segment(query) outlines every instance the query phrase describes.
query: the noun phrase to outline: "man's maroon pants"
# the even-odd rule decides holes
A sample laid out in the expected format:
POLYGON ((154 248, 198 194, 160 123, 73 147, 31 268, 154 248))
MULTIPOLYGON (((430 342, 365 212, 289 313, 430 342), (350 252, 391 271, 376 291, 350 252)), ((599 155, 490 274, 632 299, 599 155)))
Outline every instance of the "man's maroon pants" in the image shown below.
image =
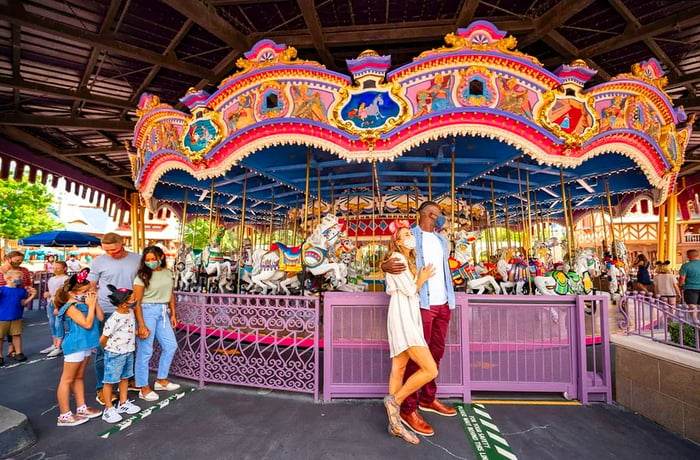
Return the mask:
MULTIPOLYGON (((447 303, 442 305, 431 305, 429 310, 420 308, 425 338, 431 353, 439 370, 440 362, 444 354, 446 338, 448 328, 451 315, 451 311, 447 303)), ((401 405, 401 412, 405 414, 409 414, 417 410, 419 399, 421 403, 428 404, 433 402, 438 388, 434 379, 424 385, 419 391, 407 397, 401 405)), ((419 369, 418 365, 409 359, 404 376, 404 382, 414 373, 419 369)))

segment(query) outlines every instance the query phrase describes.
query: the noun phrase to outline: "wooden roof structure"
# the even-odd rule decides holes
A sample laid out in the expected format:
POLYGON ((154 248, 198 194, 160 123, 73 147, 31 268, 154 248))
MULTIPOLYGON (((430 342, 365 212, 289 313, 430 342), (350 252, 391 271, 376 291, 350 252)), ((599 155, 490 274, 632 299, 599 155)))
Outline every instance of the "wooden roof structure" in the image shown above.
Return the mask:
MULTIPOLYGON (((670 80, 666 88, 677 106, 682 105, 689 114, 700 111, 700 2, 675 0, 299 0, 0 0, 0 137, 75 173, 72 178, 89 177, 94 188, 116 195, 132 190, 130 163, 123 143, 132 139, 137 101, 145 91, 158 95, 162 101, 184 109, 178 101, 191 87, 213 91, 221 80, 236 72, 235 61, 263 37, 297 48, 300 58, 318 61, 330 69, 348 74, 345 59, 354 59, 367 48, 392 57, 392 68, 408 63, 422 51, 442 46, 445 35, 478 19, 486 19, 518 39, 518 49, 539 59, 549 70, 579 58, 598 71, 593 84, 629 70, 631 65, 654 56, 661 62, 670 80)), ((696 124, 686 155, 684 174, 700 171, 700 124, 696 124)))

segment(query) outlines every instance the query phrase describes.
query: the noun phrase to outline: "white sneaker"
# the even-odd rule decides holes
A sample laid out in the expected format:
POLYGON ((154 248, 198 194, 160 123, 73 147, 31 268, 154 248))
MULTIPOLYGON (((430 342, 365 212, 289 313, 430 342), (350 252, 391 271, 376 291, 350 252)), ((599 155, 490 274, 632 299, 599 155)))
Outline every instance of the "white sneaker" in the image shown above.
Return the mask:
POLYGON ((131 400, 128 400, 123 403, 120 403, 117 407, 117 412, 121 414, 121 413, 125 413, 129 415, 132 415, 138 413, 141 409, 140 407, 134 404, 131 400))
POLYGON ((174 391, 180 388, 180 386, 181 385, 170 382, 169 381, 167 385, 161 385, 160 383, 156 382, 155 382, 154 386, 154 390, 161 391, 174 391))
POLYGON ((113 406, 103 412, 102 416, 102 420, 108 423, 115 423, 119 422, 123 420, 123 417, 119 414, 117 409, 113 406))
POLYGON ((52 345, 48 347, 39 351, 40 354, 47 354, 55 350, 55 347, 52 345))
POLYGON ((61 348, 54 348, 52 351, 47 354, 47 357, 50 358, 56 357, 62 354, 63 353, 61 348))
POLYGON ((59 416, 57 419, 57 426, 76 426, 87 422, 90 420, 87 418, 73 413, 69 413, 65 416, 59 416))
POLYGON ((140 390, 139 392, 139 398, 148 401, 156 401, 160 399, 158 394, 154 391, 149 392, 145 396, 140 390))

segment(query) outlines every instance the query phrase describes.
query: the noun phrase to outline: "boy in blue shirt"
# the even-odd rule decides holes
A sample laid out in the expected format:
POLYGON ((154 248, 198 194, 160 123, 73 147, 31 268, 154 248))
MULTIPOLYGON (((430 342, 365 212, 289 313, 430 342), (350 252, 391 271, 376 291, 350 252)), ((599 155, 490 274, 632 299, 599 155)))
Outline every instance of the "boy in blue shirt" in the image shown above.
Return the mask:
POLYGON ((23 282, 23 273, 18 270, 9 270, 4 276, 7 286, 0 286, 0 366, 4 364, 4 359, 2 356, 2 345, 6 336, 10 334, 15 352, 14 359, 19 362, 24 361, 27 359, 22 352, 21 339, 21 335, 23 328, 23 310, 26 305, 30 304, 36 295, 36 290, 31 287, 25 288, 21 286, 23 282))

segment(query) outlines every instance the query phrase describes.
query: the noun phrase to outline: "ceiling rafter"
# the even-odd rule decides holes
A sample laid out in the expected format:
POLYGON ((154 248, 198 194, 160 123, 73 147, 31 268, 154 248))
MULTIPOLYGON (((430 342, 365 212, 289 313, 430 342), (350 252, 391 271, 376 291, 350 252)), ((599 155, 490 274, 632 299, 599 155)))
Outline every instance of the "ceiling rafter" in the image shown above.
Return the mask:
POLYGON ((133 131, 135 123, 130 121, 122 121, 110 119, 93 119, 68 117, 38 116, 12 112, 0 113, 0 125, 26 126, 41 127, 74 128, 99 129, 107 131, 133 131))
POLYGON ((63 149, 57 151, 63 156, 68 157, 72 157, 89 156, 106 154, 115 153, 122 153, 127 152, 123 144, 115 143, 108 147, 80 147, 73 149, 63 149))
POLYGON ((480 2, 480 0, 465 0, 457 16, 456 25, 457 28, 463 28, 469 25, 473 17, 480 2))
POLYGON ((321 24, 314 5, 314 0, 297 0, 298 5, 303 15, 304 21, 311 37, 314 47, 319 54, 322 62, 326 67, 333 70, 337 70, 333 56, 326 47, 321 24))
POLYGON ((62 157, 60 152, 55 147, 44 141, 16 127, 2 126, 0 129, 7 137, 29 146, 61 161, 104 180, 127 190, 134 190, 133 183, 118 178, 112 177, 103 170, 88 162, 75 159, 62 157))
MULTIPOLYGON (((21 59, 21 30, 18 25, 12 24, 12 72, 13 78, 21 78, 21 73, 20 71, 21 67, 20 63, 21 59)), ((13 88, 13 106, 15 110, 19 110, 20 106, 20 92, 18 88, 13 88)))
MULTIPOLYGON (((542 40, 544 42, 559 54, 570 62, 578 58, 579 51, 577 47, 557 31, 552 29, 548 34, 543 37, 542 40)), ((597 75, 606 80, 611 80, 611 75, 595 62, 591 59, 585 59, 585 61, 589 67, 597 71, 597 75)), ((565 60, 559 63, 567 63, 565 60)))
MULTIPOLYGON (((76 90, 80 91, 87 90, 87 85, 93 73, 93 69, 97 63, 98 58, 102 55, 104 60, 105 57, 102 53, 102 49, 98 47, 93 47, 91 52, 80 82, 76 90)), ((110 29, 112 24, 121 4, 121 0, 112 0, 106 13, 98 34, 103 35, 110 29)), ((78 109, 82 104, 81 100, 75 100, 72 106, 71 115, 76 117, 78 109)), ((96 74, 94 78, 98 78, 96 74)))
POLYGON ((78 90, 63 88, 47 84, 29 81, 19 78, 10 78, 0 77, 0 87, 10 87, 19 90, 24 90, 38 93, 58 98, 100 104, 118 108, 133 109, 133 105, 128 101, 109 97, 96 95, 92 94, 85 88, 78 90))
POLYGON ((93 47, 97 46, 107 51, 143 62, 164 67, 178 72, 203 78, 212 78, 213 74, 209 69, 180 60, 173 54, 166 56, 114 39, 110 34, 102 35, 57 21, 50 18, 27 12, 17 6, 21 2, 10 2, 9 6, 0 5, 0 18, 14 24, 31 29, 50 33, 57 36, 93 47))
POLYGON ((567 20, 592 4, 596 0, 562 0, 543 14, 534 20, 534 30, 518 41, 521 47, 525 47, 539 40, 551 31, 565 23, 567 20))
POLYGON ((250 38, 234 27, 225 19, 220 16, 214 7, 205 3, 195 0, 160 0, 177 11, 187 18, 191 19, 210 33, 231 47, 242 53, 250 49, 253 43, 250 38))

